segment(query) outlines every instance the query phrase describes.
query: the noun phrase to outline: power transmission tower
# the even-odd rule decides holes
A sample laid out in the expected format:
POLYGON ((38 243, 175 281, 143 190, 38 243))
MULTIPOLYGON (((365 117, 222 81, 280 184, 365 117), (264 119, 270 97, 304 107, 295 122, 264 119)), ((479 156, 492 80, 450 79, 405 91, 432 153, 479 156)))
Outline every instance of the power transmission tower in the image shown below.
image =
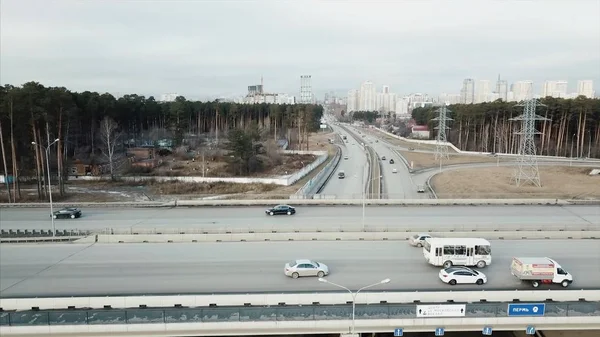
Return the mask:
POLYGON ((438 111, 438 117, 433 119, 433 121, 438 121, 438 126, 433 129, 438 129, 436 144, 435 159, 440 161, 440 166, 442 159, 449 159, 448 150, 448 144, 446 136, 446 131, 448 128, 446 125, 446 121, 452 121, 452 119, 446 116, 449 111, 444 103, 438 111))
POLYGON ((529 99, 516 106, 524 106, 523 114, 509 120, 516 121, 522 121, 522 127, 520 132, 514 133, 521 136, 520 141, 519 155, 517 159, 517 166, 513 177, 518 187, 528 183, 541 187, 537 158, 536 153, 535 135, 540 133, 535 128, 536 121, 547 121, 547 118, 535 114, 537 106, 546 106, 533 99, 529 99))

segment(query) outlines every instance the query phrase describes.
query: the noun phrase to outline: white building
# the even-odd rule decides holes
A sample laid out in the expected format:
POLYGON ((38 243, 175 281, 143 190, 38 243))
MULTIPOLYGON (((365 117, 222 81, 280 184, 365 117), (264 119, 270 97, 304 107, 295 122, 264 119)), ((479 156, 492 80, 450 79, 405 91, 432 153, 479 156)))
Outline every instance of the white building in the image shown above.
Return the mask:
POLYGON ((475 103, 479 103, 488 102, 490 97, 489 97, 491 93, 491 84, 489 80, 480 80, 476 82, 475 95, 475 103))
POLYGON ((588 98, 593 98, 595 97, 595 93, 593 87, 593 80, 579 80, 578 83, 577 95, 579 96, 580 95, 584 96, 588 98))
POLYGON ((410 119, 411 115, 409 109, 410 100, 408 96, 405 96, 396 100, 396 116, 399 118, 406 119, 410 119))
POLYGON ((347 112, 350 112, 359 111, 359 91, 354 89, 353 90, 349 90, 346 105, 347 103, 347 112))
POLYGON ((519 102, 533 98, 533 82, 529 80, 524 80, 526 81, 518 81, 512 84, 512 92, 514 96, 513 99, 514 100, 519 102))
POLYGON ((441 103, 443 103, 447 105, 458 104, 461 102, 461 95, 459 94, 455 94, 443 93, 439 96, 438 101, 441 103))
POLYGON ((359 96, 359 111, 376 111, 376 90, 374 84, 370 81, 366 81, 361 84, 359 96))
POLYGON ((174 102, 179 95, 176 93, 167 93, 161 95, 160 100, 162 102, 174 102))
POLYGON ((382 92, 376 94, 376 104, 375 106, 376 110, 384 113, 395 112, 396 110, 396 103, 397 95, 393 93, 390 93, 390 86, 382 86, 382 92))
POLYGON ((470 104, 474 103, 475 97, 475 81, 472 79, 464 79, 461 91, 461 103, 466 104, 470 104))
POLYGON ((541 97, 549 97, 547 96, 558 98, 567 98, 568 81, 545 81, 543 88, 541 97))

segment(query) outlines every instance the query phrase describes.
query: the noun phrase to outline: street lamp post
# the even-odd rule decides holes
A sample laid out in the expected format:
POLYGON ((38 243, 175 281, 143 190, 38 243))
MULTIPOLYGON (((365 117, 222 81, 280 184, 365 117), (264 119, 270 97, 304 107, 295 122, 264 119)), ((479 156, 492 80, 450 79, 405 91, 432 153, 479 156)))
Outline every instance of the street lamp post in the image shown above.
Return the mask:
MULTIPOLYGON (((59 141, 58 137, 51 143, 47 145, 49 146, 43 146, 42 144, 38 144, 41 146, 45 149, 46 155, 46 160, 47 172, 48 180, 47 187, 49 195, 50 210, 52 229, 52 236, 54 239, 55 235, 55 227, 53 209, 52 193, 51 188, 51 179, 49 161, 49 150, 52 145, 59 141)), ((39 145, 35 142, 32 142, 33 145, 39 145)))
POLYGON ((341 288, 347 291, 351 294, 352 298, 352 317, 351 334, 355 334, 355 304, 357 295, 363 290, 376 286, 383 284, 389 283, 390 279, 388 278, 376 283, 360 288, 355 292, 354 292, 348 288, 338 284, 329 281, 323 278, 322 278, 317 279, 321 282, 330 284, 337 287, 341 288))
MULTIPOLYGON (((365 177, 365 173, 363 170, 362 180, 361 178, 362 194, 362 230, 365 231, 365 184, 365 180, 364 182, 365 177)), ((380 179, 384 177, 381 175, 378 177, 373 178, 368 182, 371 182, 377 179, 380 179)))

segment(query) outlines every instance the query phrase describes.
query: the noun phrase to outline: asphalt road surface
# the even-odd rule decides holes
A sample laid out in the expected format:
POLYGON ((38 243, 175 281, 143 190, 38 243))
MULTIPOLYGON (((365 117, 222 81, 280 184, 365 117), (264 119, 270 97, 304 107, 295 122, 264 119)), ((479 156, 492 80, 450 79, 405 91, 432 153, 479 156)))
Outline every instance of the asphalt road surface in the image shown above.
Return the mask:
MULTIPOLYGON (((108 228, 178 228, 215 229, 219 228, 242 229, 248 228, 253 229, 265 228, 278 229, 353 229, 362 228, 362 208, 358 206, 299 206, 295 215, 266 216, 265 211, 266 207, 225 207, 203 208, 83 208, 83 217, 76 219, 61 219, 55 220, 56 229, 70 229, 93 230, 108 228)), ((414 207, 390 206, 365 208, 365 223, 367 227, 386 228, 420 228, 433 231, 454 228, 460 229, 460 225, 475 225, 482 229, 501 229, 504 225, 518 226, 524 229, 545 225, 562 226, 566 229, 571 225, 600 226, 600 206, 428 206, 414 207)), ((0 208, 0 229, 51 229, 50 209, 40 208, 26 209, 22 208, 0 208)))
POLYGON ((342 151, 342 158, 333 175, 320 193, 323 195, 334 195, 339 199, 345 198, 350 199, 358 199, 362 198, 364 182, 363 176, 366 169, 366 155, 362 148, 352 136, 337 126, 333 129, 341 135, 346 135, 348 142, 341 145, 342 151), (343 171, 346 176, 343 180, 338 178, 338 173, 343 171))
MULTIPOLYGON (((292 242, 160 244, 116 244, 88 245, 76 244, 0 245, 0 297, 133 295, 138 294, 180 294, 203 293, 324 291, 338 291, 329 285, 318 282, 313 276, 294 280, 283 275, 284 264, 297 258, 309 258, 329 265, 331 273, 327 279, 354 289, 390 277, 392 282, 377 288, 381 290, 417 290, 421 291, 487 289, 528 289, 530 285, 521 283, 508 272, 512 256, 548 256, 557 260, 563 267, 574 275, 573 289, 600 287, 600 240, 578 240, 534 241, 520 240, 516 241, 492 241, 493 263, 483 270, 489 281, 485 286, 463 285, 452 287, 441 282, 438 277, 439 268, 426 264, 420 248, 411 247, 405 242, 292 242)), ((550 286, 552 290, 561 286, 550 286)))

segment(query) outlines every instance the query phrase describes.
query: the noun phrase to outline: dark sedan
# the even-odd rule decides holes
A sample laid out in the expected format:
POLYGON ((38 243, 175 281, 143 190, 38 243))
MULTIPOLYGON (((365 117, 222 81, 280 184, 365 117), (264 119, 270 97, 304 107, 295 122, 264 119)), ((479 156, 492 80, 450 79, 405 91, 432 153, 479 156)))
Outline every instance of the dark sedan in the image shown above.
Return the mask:
POLYGON ((296 213, 296 212, 295 208, 288 205, 278 205, 274 207, 266 210, 265 213, 269 215, 283 215, 281 214, 292 215, 296 213))
POLYGON ((65 218, 69 218, 73 219, 81 217, 82 213, 80 209, 76 208, 63 208, 53 213, 53 217, 54 219, 65 218))

